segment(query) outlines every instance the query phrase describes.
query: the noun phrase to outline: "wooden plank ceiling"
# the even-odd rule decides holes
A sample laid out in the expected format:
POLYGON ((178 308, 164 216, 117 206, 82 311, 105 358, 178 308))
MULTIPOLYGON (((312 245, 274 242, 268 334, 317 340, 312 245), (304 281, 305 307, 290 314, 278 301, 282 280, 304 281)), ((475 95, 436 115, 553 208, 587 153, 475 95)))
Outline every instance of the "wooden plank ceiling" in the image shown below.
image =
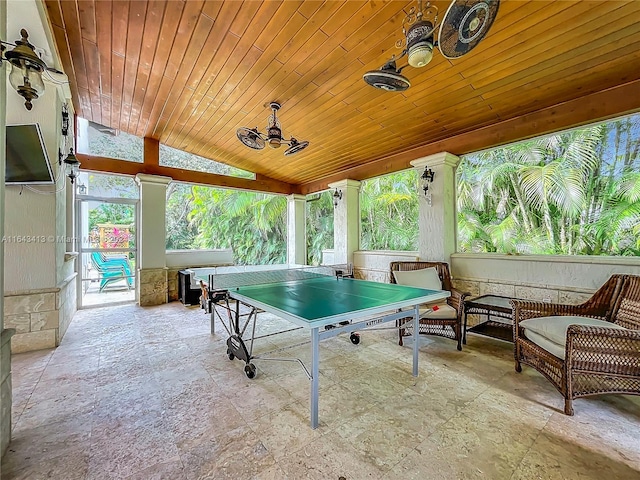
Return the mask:
MULTIPOLYGON (((362 73, 380 67, 398 49, 393 45, 401 36, 403 14, 416 2, 398 1, 152 1, 44 0, 65 70, 70 78, 76 113, 94 122, 140 136, 155 138, 164 144, 232 165, 283 182, 300 186, 313 184, 347 169, 558 104, 640 78, 640 1, 502 1, 494 27, 476 49, 460 59, 450 61, 435 51, 431 64, 421 69, 404 69, 413 86, 403 93, 388 93, 365 85, 362 73), (283 134, 312 142, 307 149, 291 157, 282 156, 285 149, 253 151, 241 144, 234 133, 240 125, 265 130, 269 101, 279 101, 283 134)), ((435 1, 442 18, 450 2, 435 1)))

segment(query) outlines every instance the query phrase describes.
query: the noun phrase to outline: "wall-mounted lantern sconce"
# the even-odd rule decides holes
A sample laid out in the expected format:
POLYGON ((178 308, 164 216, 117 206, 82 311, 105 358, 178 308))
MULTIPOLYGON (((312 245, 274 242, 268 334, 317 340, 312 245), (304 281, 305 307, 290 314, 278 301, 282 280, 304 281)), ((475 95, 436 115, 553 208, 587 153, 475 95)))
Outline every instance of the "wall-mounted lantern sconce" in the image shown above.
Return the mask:
POLYGON ((425 169, 423 172, 421 176, 421 178, 423 182, 422 188, 425 194, 426 195, 429 189, 429 184, 433 182, 435 174, 431 169, 426 166, 425 165, 425 169))
POLYGON ((2 55, 0 59, 8 62, 12 65, 9 79, 10 83, 20 96, 25 98, 25 106, 28 111, 32 109, 32 101, 38 98, 43 93, 45 88, 42 78, 42 74, 47 68, 45 62, 39 58, 35 51, 34 46, 28 42, 28 34, 26 30, 22 28, 21 33, 22 39, 15 42, 15 48, 5 53, 5 45, 13 45, 6 42, 2 42, 2 55))
POLYGON ((339 202, 342 198, 342 191, 336 188, 336 189, 333 194, 333 198, 334 208, 336 208, 339 202))
POLYGON ((429 185, 433 182, 435 174, 427 165, 425 168, 421 176, 422 182, 422 189, 429 205, 431 205, 431 193, 429 190, 429 185))
POLYGON ((79 182, 77 185, 77 193, 80 195, 85 195, 87 192, 87 188, 84 184, 79 182))
POLYGON ((69 115, 68 108, 66 104, 64 104, 62 110, 62 121, 61 132, 64 137, 68 136, 69 130, 69 115))
POLYGON ((64 160, 65 166, 65 172, 71 181, 72 184, 74 184, 79 172, 80 163, 76 157, 73 152, 73 148, 70 148, 70 152, 64 160))

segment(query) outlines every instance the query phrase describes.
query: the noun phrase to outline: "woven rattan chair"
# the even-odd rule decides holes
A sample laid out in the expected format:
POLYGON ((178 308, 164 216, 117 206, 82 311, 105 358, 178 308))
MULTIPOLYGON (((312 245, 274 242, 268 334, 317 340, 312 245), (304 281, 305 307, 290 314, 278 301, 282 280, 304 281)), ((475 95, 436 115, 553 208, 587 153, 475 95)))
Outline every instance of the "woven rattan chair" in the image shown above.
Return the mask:
MULTIPOLYGON (((521 373, 521 363, 531 366, 547 377, 565 398, 564 414, 573 415, 572 401, 576 398, 600 394, 615 393, 640 395, 640 276, 626 275, 614 275, 587 301, 579 305, 565 305, 513 300, 514 318, 515 370, 521 373), (611 322, 611 326, 592 326, 571 324, 566 329, 563 352, 552 353, 539 345, 525 335, 535 338, 522 322, 528 319, 546 317, 540 320, 564 321, 556 317, 548 320, 548 316, 572 316, 587 317, 611 322), (557 356, 564 353, 564 359, 557 356)), ((571 319, 563 323, 572 323, 571 319)))
MULTIPOLYGON (((457 341, 457 349, 462 351, 462 318, 464 302, 464 298, 471 294, 461 292, 453 287, 448 264, 444 262, 412 261, 398 261, 390 263, 390 277, 391 283, 396 283, 394 272, 420 270, 433 267, 435 268, 442 283, 442 289, 449 291, 451 295, 446 299, 446 303, 455 310, 456 314, 453 318, 430 318, 428 315, 420 319, 420 328, 419 333, 424 334, 437 335, 453 339, 457 341)), ((405 329, 399 329, 399 345, 403 345, 403 337, 407 335, 405 329)))

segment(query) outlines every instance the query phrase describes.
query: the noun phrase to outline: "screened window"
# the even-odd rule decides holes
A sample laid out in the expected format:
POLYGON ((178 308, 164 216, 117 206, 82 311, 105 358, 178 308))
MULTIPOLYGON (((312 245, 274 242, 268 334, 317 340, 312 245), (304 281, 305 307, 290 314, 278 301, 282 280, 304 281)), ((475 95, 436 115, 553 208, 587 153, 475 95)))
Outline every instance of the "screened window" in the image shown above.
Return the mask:
POLYGON ((604 123, 558 133, 492 150, 464 156, 457 171, 458 235, 458 252, 495 252, 509 254, 585 255, 640 255, 640 114, 604 123))

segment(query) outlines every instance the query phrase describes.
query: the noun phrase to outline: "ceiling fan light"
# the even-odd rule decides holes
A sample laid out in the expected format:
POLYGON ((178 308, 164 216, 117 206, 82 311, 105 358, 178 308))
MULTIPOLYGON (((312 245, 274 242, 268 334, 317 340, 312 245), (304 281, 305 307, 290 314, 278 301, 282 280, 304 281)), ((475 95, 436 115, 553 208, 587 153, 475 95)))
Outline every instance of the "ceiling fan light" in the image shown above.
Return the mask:
POLYGON ((433 54, 433 43, 431 38, 429 40, 418 42, 413 45, 409 50, 408 55, 408 64, 415 68, 420 68, 425 66, 432 60, 433 54))
POLYGON ((280 148, 281 144, 281 140, 278 138, 274 138, 276 137, 272 138, 271 137, 268 141, 268 144, 270 147, 275 149, 280 148))
POLYGON ((309 141, 298 142, 293 136, 289 141, 282 136, 282 131, 280 123, 277 117, 277 112, 280 108, 279 102, 270 102, 269 106, 273 110, 268 120, 266 134, 259 132, 257 127, 253 129, 242 127, 237 130, 237 137, 243 144, 250 148, 257 150, 261 150, 268 144, 270 148, 276 149, 280 148, 283 144, 290 146, 284 153, 286 155, 292 155, 304 149, 309 145, 309 141))
POLYGON ((280 148, 282 141, 282 136, 280 128, 275 126, 271 126, 273 127, 268 128, 268 143, 271 148, 280 148))

